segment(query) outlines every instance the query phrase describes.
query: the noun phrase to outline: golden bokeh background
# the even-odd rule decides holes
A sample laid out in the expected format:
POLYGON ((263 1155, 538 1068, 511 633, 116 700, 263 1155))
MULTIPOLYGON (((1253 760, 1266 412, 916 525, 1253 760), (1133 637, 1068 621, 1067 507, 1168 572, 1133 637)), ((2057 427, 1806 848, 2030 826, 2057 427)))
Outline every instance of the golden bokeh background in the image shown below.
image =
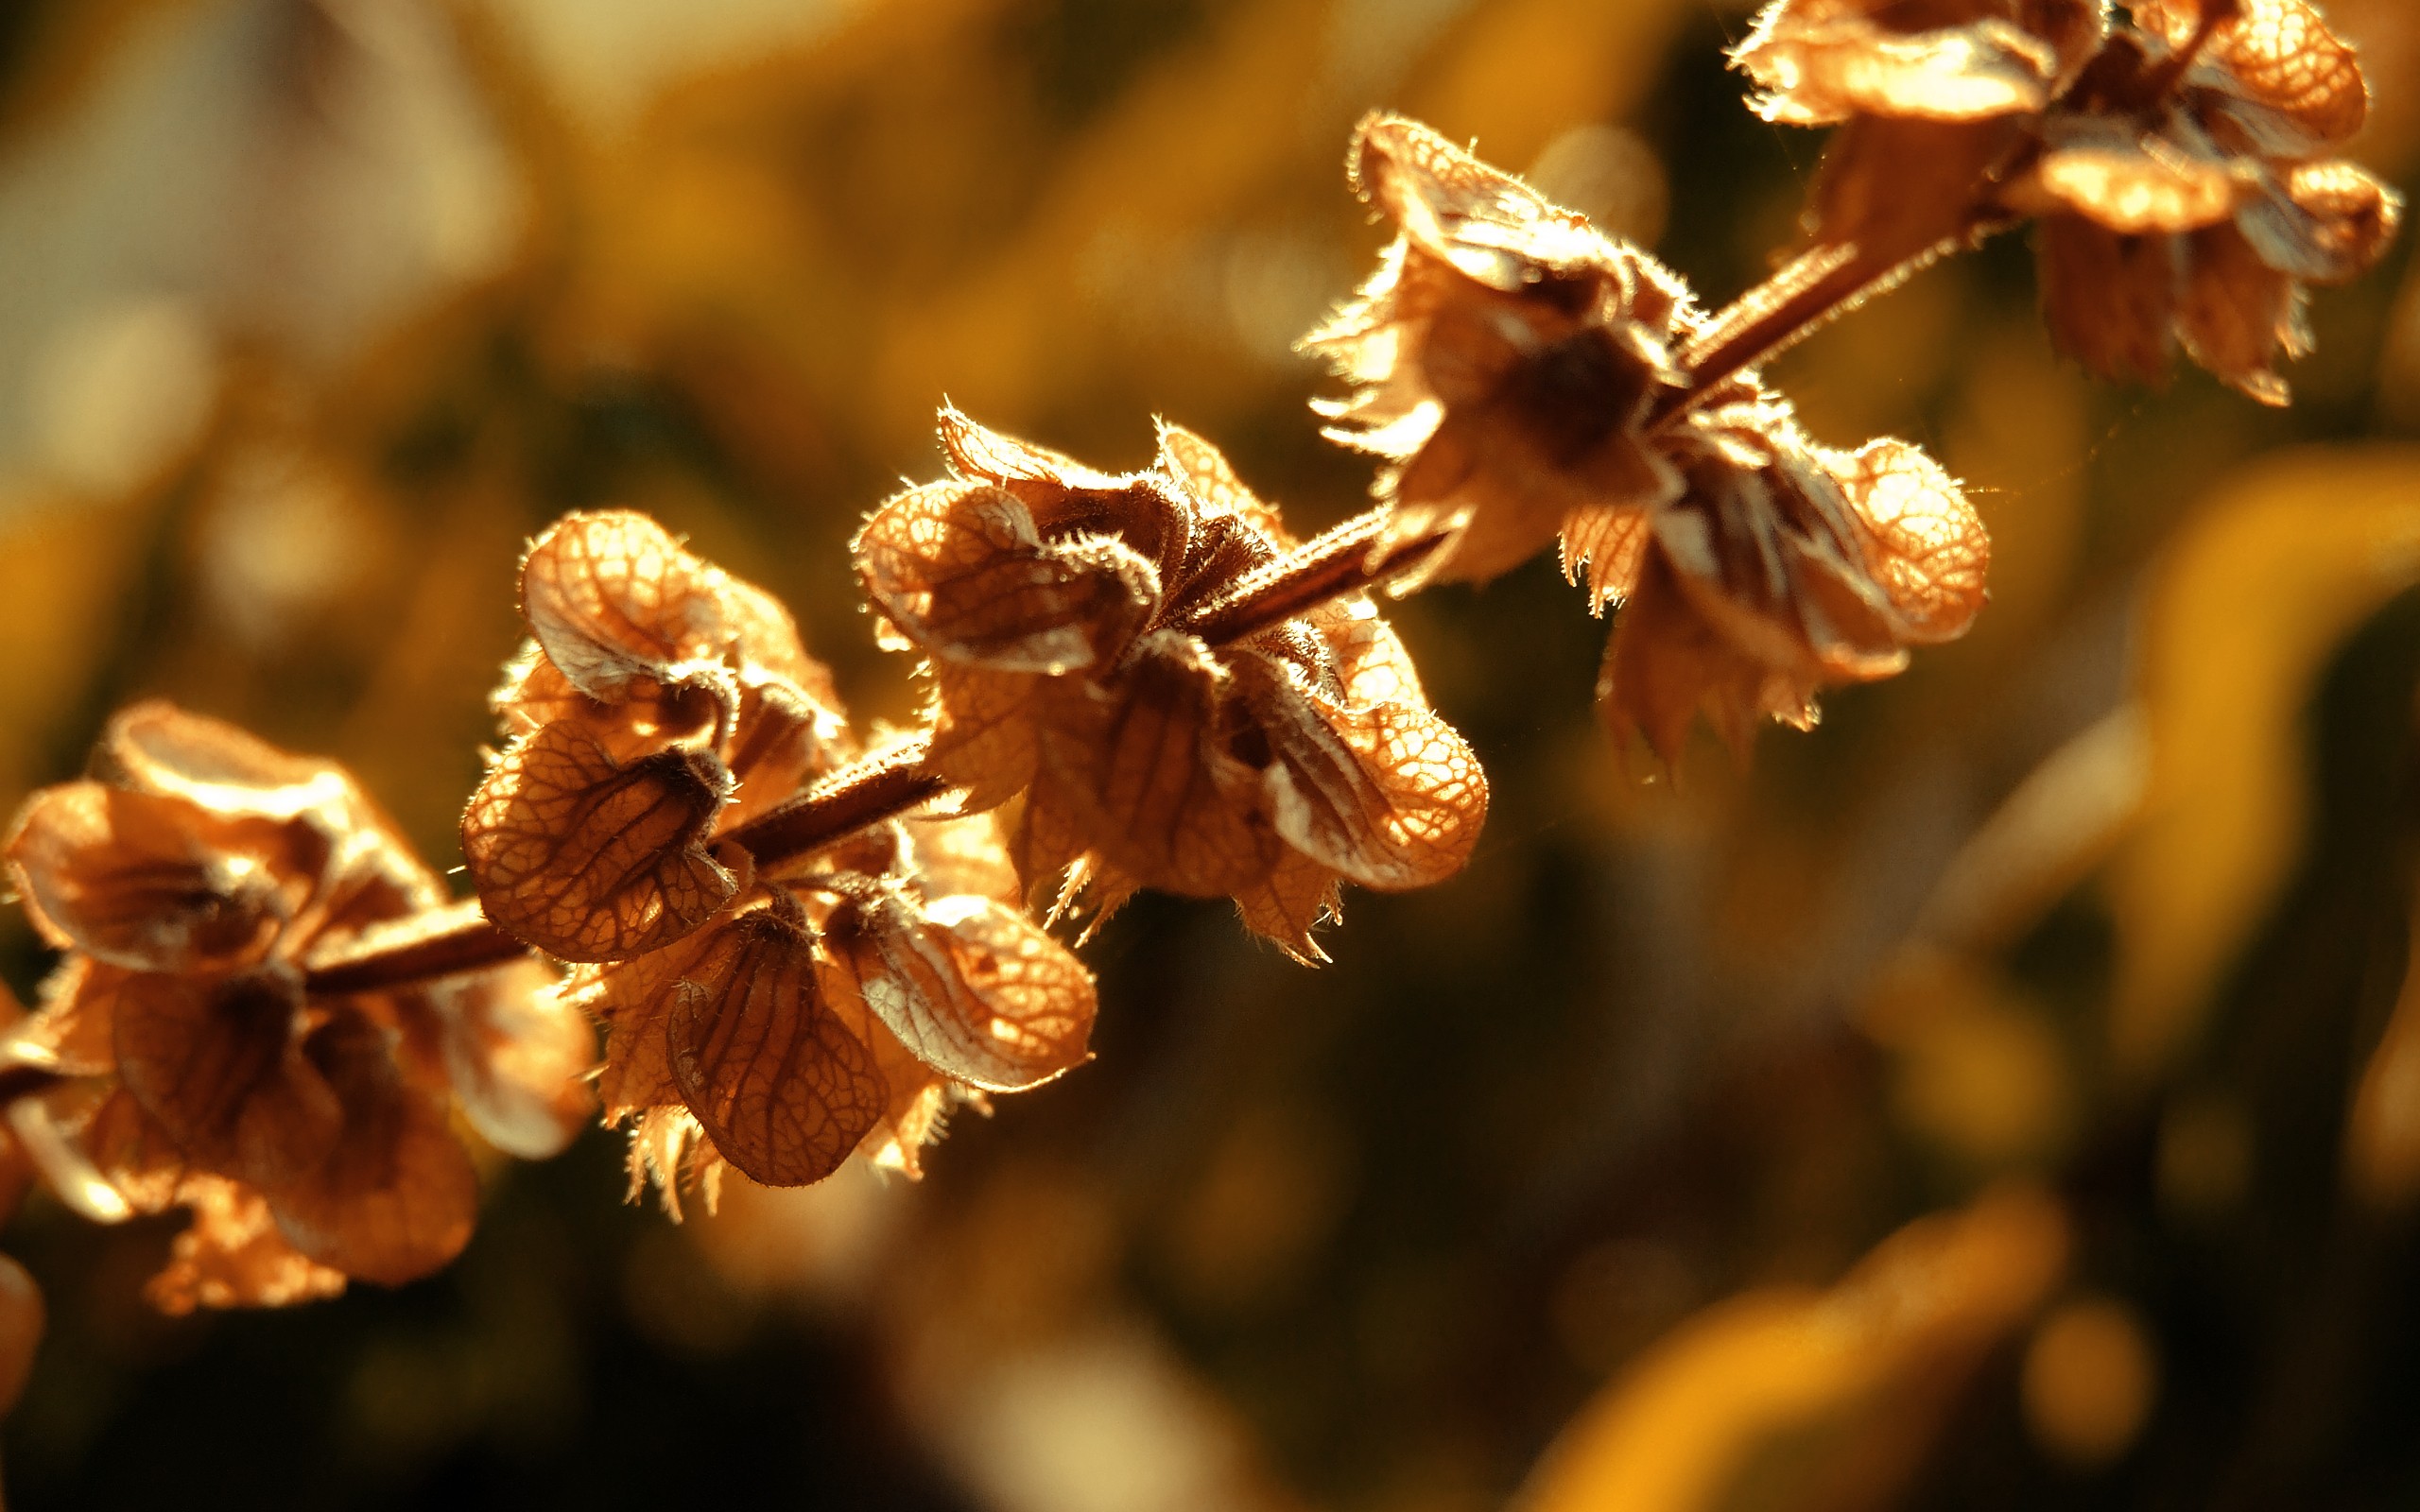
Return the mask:
MULTIPOLYGON (((1996 540, 1992 601, 1974 633, 1734 763, 1708 744, 1670 783, 1611 748, 1589 711, 1602 628, 1544 559, 1487 589, 1428 593, 1396 611, 1439 706, 1478 746, 1495 790, 1489 833, 1466 874, 1423 895, 1352 898, 1325 970, 1294 968, 1211 904, 1145 899, 1086 948, 1104 988, 1095 1064, 954 1130, 912 1187, 855 1171, 803 1194, 743 1190, 682 1228, 622 1202, 617 1139, 598 1131, 549 1166, 497 1169, 472 1249, 437 1280, 287 1313, 162 1320, 136 1298, 174 1225, 96 1231, 37 1201, 6 1236, 47 1292, 52 1328, 4 1450, 18 1506, 770 1505, 1062 1512, 1547 1509, 2407 1505, 2420 1499, 2420 975, 2406 971, 2420 831, 2420 290, 2404 240, 2364 282, 2318 294, 2293 409, 2262 411, 2194 372, 2159 394, 2094 385, 2047 347, 2022 237, 1933 269, 1793 351, 1774 371, 1824 442, 1907 436, 1968 481, 1996 540)), ((1700 0, 19 0, 0 24, 0 804, 73 773, 111 708, 154 693, 349 764, 441 868, 492 730, 482 699, 517 638, 512 568, 526 537, 567 507, 639 507, 789 603, 861 721, 913 719, 909 665, 875 650, 844 543, 897 480, 938 475, 937 403, 1115 469, 1149 460, 1154 414, 1202 431, 1305 532, 1361 507, 1367 466, 1317 438, 1318 371, 1290 344, 1363 275, 1381 239, 1340 171, 1351 123, 1377 106, 1414 113, 1667 258, 1716 303, 1757 280, 1789 239, 1821 139, 1755 121, 1721 60, 1749 7, 1700 0)), ((2420 183, 2420 13, 2406 0, 2332 0, 2330 20, 2362 45, 2377 104, 2355 155, 2409 191, 2420 183)), ((28 995, 46 963, 11 910, 0 967, 28 995)))

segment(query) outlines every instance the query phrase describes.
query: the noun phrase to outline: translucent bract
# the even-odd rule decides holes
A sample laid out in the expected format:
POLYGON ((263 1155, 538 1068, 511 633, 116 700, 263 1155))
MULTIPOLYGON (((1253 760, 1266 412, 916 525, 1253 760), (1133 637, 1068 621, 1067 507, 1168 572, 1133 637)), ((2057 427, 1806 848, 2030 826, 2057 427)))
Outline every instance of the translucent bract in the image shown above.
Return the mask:
POLYGON ((1765 119, 1799 125, 1832 125, 1864 114, 1964 121, 2044 109, 2083 69, 2106 32, 2105 11, 2100 0, 1936 0, 1911 5, 1903 0, 1772 0, 1732 54, 1732 60, 1766 92, 1751 103, 1765 119))
POLYGON ((897 632, 925 654, 934 694, 932 766, 966 789, 972 810, 1016 799, 1011 853, 1028 884, 1062 879, 1062 907, 1084 895, 1104 913, 1139 886, 1236 900, 1247 923, 1300 958, 1318 958, 1309 931, 1336 903, 1340 878, 1392 891, 1428 885, 1460 869, 1484 818, 1485 782, 1465 743, 1429 710, 1402 645, 1359 595, 1211 644, 1190 628, 1202 612, 1279 578, 1292 539, 1205 441, 1170 426, 1152 470, 1115 477, 983 429, 953 411, 942 414, 942 437, 959 477, 903 492, 873 513, 856 543, 861 574, 874 603, 897 632))
MULTIPOLYGON (((673 1205, 683 1181, 713 1190, 723 1163, 771 1186, 816 1182, 856 1152, 909 1173, 949 1103, 1034 1086, 1084 1060, 1096 1000, 1089 972, 1025 915, 992 819, 886 822, 808 854, 760 860, 730 836, 858 754, 823 668, 804 654, 788 613, 766 594, 689 553, 644 515, 608 512, 569 515, 539 538, 524 561, 522 604, 534 636, 495 700, 513 743, 496 762, 464 818, 465 850, 490 919, 552 954, 581 963, 566 990, 608 1030, 600 1090, 609 1124, 631 1124, 633 1189, 655 1177, 673 1205)), ((935 609, 999 619, 1015 585, 993 579, 935 609)), ((1049 660, 1046 630, 1004 653, 1049 660)))
POLYGON ((1910 646, 1956 639, 1981 607, 1990 549, 1985 532, 1956 483, 1918 448, 1888 438, 1846 454, 1808 442, 1780 402, 1737 384, 1737 397, 1695 412, 1669 437, 1669 454, 1685 481, 1679 499, 1652 510, 1600 509, 1565 538, 1565 572, 1585 581, 1595 607, 1622 603, 1598 687, 1602 712, 1618 738, 1638 732, 1667 764, 1674 763, 1698 713, 1735 749, 1743 749, 1765 715, 1805 730, 1814 724, 1819 689, 1892 676, 1906 666, 1910 646))
POLYGON ((2300 0, 2244 0, 2225 21, 2184 2, 2135 7, 2139 29, 2115 36, 2067 99, 2043 120, 2040 160, 2007 193, 2011 203, 2041 216, 2036 243, 2046 317, 2057 345, 2103 376, 2162 382, 2175 350, 2263 404, 2285 404, 2290 395, 2274 364, 2308 353, 2311 337, 2303 315, 2304 284, 2343 283, 2375 266, 2400 225, 2400 197, 2362 167, 2325 156, 2360 129, 2368 95, 2356 58, 2300 0))
POLYGON ((566 961, 624 960, 664 946, 700 925, 732 900, 743 878, 713 851, 713 837, 782 802, 838 760, 840 717, 827 671, 805 656, 788 614, 762 592, 697 558, 645 515, 614 511, 568 515, 538 539, 523 562, 522 605, 533 637, 493 699, 512 743, 496 761, 467 809, 462 827, 464 853, 488 918, 521 939, 566 961))
POLYGON ((723 1163, 766 1185, 804 1185, 828 1176, 855 1152, 910 1176, 950 1106, 1040 1085, 1084 1061, 1097 1002, 1091 973, 1016 906, 1019 891, 991 816, 892 822, 749 885, 711 922, 664 949, 627 961, 576 970, 571 991, 608 1029, 601 1090, 608 1123, 632 1123, 632 1192, 655 1178, 674 1211, 683 1183, 713 1190, 723 1163))
POLYGON ((1443 530, 1450 540, 1421 576, 1483 580, 1543 550, 1575 507, 1611 496, 1644 504, 1669 495, 1675 480, 1641 433, 1655 399, 1684 383, 1674 352, 1696 322, 1683 284, 1646 253, 1598 233, 1581 215, 1558 207, 1412 120, 1378 114, 1360 123, 1347 161, 1354 190, 1395 219, 1402 232, 1358 296, 1302 342, 1357 387, 1349 399, 1318 406, 1334 421, 1330 437, 1387 459, 1375 492, 1395 506, 1394 523, 1375 549, 1443 530))
POLYGON ((449 1125, 457 1112, 498 1147, 528 1157, 554 1153, 586 1118, 594 1037, 533 968, 504 968, 417 987, 334 996, 309 988, 310 971, 364 944, 441 919, 442 889, 340 768, 274 750, 233 729, 155 702, 129 708, 110 724, 90 779, 39 791, 20 814, 6 847, 10 872, 45 940, 70 953, 45 988, 41 1010, 0 1040, 0 1063, 53 1074, 61 1083, 15 1106, 11 1126, 46 1181, 72 1206, 102 1219, 187 1206, 195 1217, 151 1292, 162 1306, 274 1304, 334 1293, 349 1276, 395 1285, 443 1265, 469 1237, 477 1198, 474 1168, 449 1125))

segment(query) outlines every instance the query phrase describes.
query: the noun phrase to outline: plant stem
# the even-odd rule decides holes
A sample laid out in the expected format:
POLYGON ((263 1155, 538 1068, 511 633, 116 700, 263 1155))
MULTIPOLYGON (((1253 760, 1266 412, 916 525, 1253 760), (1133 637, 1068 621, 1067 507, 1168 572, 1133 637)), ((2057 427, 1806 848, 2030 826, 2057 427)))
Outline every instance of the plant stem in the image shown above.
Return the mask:
POLYGON ((721 837, 749 850, 762 869, 769 869, 829 846, 875 824, 903 816, 947 792, 951 784, 923 766, 931 742, 928 735, 916 738, 882 755, 838 769, 787 802, 721 837))
MULTIPOLYGON (((769 870, 829 846, 875 824, 904 815, 948 791, 949 783, 922 768, 929 741, 917 739, 880 756, 837 770, 789 802, 719 837, 748 850, 761 870, 769 870)), ((419 987, 451 976, 505 965, 530 954, 530 948, 476 913, 464 913, 455 920, 393 943, 380 943, 308 971, 303 981, 307 994, 325 997, 419 987)), ((21 1073, 0 1072, 0 1103, 9 1096, 9 1078, 21 1073)))
POLYGON ((1417 537, 1373 552, 1373 545, 1389 523, 1392 507, 1383 505, 1346 521, 1242 578, 1233 591, 1189 615, 1183 627, 1213 645, 1241 641, 1342 595, 1372 590, 1422 565, 1445 542, 1443 534, 1417 537))
POLYGON ((308 996, 330 997, 427 984, 451 976, 507 964, 527 954, 529 948, 477 914, 468 914, 450 925, 425 933, 412 933, 398 943, 380 943, 306 971, 303 987, 308 996))

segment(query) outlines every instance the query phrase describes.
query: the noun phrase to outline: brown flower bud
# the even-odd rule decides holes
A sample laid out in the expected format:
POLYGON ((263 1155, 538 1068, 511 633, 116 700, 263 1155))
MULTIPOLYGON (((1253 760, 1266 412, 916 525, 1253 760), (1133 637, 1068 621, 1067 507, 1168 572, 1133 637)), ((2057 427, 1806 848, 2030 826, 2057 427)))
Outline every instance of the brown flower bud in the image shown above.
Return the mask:
POLYGON ((2354 55, 2301 0, 2245 0, 2223 8, 2169 0, 2134 7, 2137 29, 2115 35, 2072 93, 2043 123, 2040 159, 2005 191, 2008 204, 2042 217, 2036 242, 2046 317, 2056 344, 2102 376, 2163 382, 2177 345, 2199 365, 2263 404, 2285 404, 2290 394, 2274 363, 2308 352, 2302 284, 2343 283, 2373 266, 2399 227, 2400 197, 2353 163, 2318 158, 2357 132, 2366 113, 2367 90, 2354 55))
POLYGON ((1841 124, 1860 115, 1950 122, 2043 111, 2079 75, 2101 43, 2107 26, 2102 0, 1772 0, 1732 53, 1732 61, 1766 92, 1751 103, 1766 120, 1806 126, 1841 124))
POLYGON ((583 1120, 593 1041, 579 1019, 527 971, 506 970, 409 988, 323 994, 305 988, 310 969, 383 934, 425 927, 442 892, 341 769, 272 750, 228 726, 147 703, 112 720, 89 780, 38 792, 21 814, 6 848, 10 869, 48 938, 71 953, 47 988, 42 1010, 0 1038, 0 1063, 61 1079, 11 1111, 12 1129, 61 1198, 105 1220, 182 1204, 196 1215, 152 1294, 163 1306, 271 1304, 332 1293, 347 1276, 397 1284, 444 1264, 469 1236, 476 1197, 473 1168, 449 1125, 455 1108, 517 1154, 551 1154, 583 1120))
POLYGON ((521 599, 533 637, 495 700, 512 745, 497 759, 464 814, 464 855, 489 918, 517 937, 567 961, 624 960, 660 948, 710 919, 744 884, 714 852, 713 837, 775 806, 838 760, 840 722, 828 674, 804 652, 789 616, 769 595, 691 555, 644 515, 614 511, 566 516, 535 541, 524 562, 521 599))
POLYGON ((778 881, 751 884, 717 919, 649 954, 580 971, 575 991, 607 1028, 606 1064, 599 1083, 608 1123, 632 1123, 632 1191, 654 1179, 676 1215, 679 1189, 694 1184, 712 1196, 723 1163, 769 1185, 820 1181, 855 1152, 911 1175, 950 1103, 1035 1086, 1083 1060, 1096 1005, 1092 977, 1073 955, 996 894, 1018 895, 994 821, 987 816, 896 823, 783 868, 778 881))
POLYGON ((1375 491, 1396 507, 1393 525, 1374 549, 1443 530, 1452 538, 1422 576, 1483 580, 1520 563, 1550 542, 1570 510, 1600 498, 1646 505, 1669 494, 1676 482, 1643 433, 1655 400, 1684 383, 1674 353, 1696 321, 1683 283, 1642 251, 1597 233, 1581 215, 1558 207, 1417 123, 1374 114, 1358 126, 1347 162, 1354 190, 1394 217, 1402 232, 1357 298, 1302 342, 1357 387, 1349 399, 1319 407, 1335 421, 1330 437, 1388 459, 1375 491))
POLYGON ((1304 959, 1317 956, 1308 930, 1334 900, 1339 876, 1394 890, 1442 880, 1466 860, 1485 810, 1485 783, 1465 744, 1429 710, 1399 644, 1357 596, 1212 643, 1195 630, 1215 610, 1224 619, 1241 593, 1281 582, 1291 538, 1206 441, 1167 427, 1155 468, 1115 477, 990 433, 950 411, 942 431, 960 478, 906 491, 875 511, 857 540, 861 576, 894 632, 926 655, 935 698, 932 761, 979 809, 1022 795, 1010 852, 1028 884, 1062 877, 1061 907, 1086 894, 1098 918, 1138 886, 1236 899, 1248 923, 1304 959), (966 585, 1015 585, 978 599, 966 585))
POLYGON ((1594 603, 1622 602, 1599 686, 1603 713, 1619 738, 1636 730, 1668 765, 1674 763, 1698 713, 1735 749, 1743 749, 1766 715, 1804 729, 1816 720, 1815 696, 1821 688, 1891 676, 1905 667, 1909 647, 1960 636, 1983 600, 1989 541, 1956 484, 1919 450, 1899 441, 1878 440, 1851 455, 1810 444, 1778 403, 1762 398, 1696 412, 1672 439, 1686 488, 1673 504, 1632 519, 1601 518, 1591 537, 1566 542, 1566 570, 1585 569, 1594 603))

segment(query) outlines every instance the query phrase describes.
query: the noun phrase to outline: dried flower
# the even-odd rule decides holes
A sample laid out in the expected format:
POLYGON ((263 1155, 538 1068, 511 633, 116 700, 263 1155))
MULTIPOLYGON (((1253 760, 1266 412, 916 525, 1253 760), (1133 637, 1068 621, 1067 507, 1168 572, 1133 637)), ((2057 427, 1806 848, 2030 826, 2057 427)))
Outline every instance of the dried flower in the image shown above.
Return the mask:
POLYGON ((1644 433, 1654 402, 1685 383, 1674 352, 1696 321, 1683 283, 1644 252, 1599 234, 1582 215, 1560 208, 1414 121, 1375 114, 1359 123, 1347 162, 1354 190, 1393 216, 1402 232, 1357 299, 1303 341, 1358 387, 1347 401, 1320 406, 1337 423, 1329 436, 1389 459, 1375 491, 1396 507, 1390 534, 1375 547, 1443 530, 1452 538, 1424 576, 1485 579, 1543 550, 1575 507, 1609 497, 1648 504, 1668 496, 1678 482, 1644 433))
POLYGON ((1654 402, 1682 392, 1670 347, 1700 345, 1720 334, 1692 312, 1673 277, 1413 123, 1379 116, 1362 124, 1354 173, 1405 229, 1362 298, 1309 340, 1364 387, 1340 412, 1372 427, 1343 438, 1398 459, 1379 491, 1392 494, 1396 536, 1453 528, 1454 571, 1477 576, 1511 564, 1560 534, 1566 575, 1587 582, 1594 610, 1625 603, 1600 679, 1600 702, 1619 737, 1637 730, 1670 763, 1699 710, 1737 747, 1765 714, 1804 728, 1813 723, 1816 690, 1900 671, 1910 645, 1958 636, 1980 603, 1988 543, 1956 485, 1915 447, 1880 440, 1851 455, 1814 446, 1752 372, 1704 383, 1692 406, 1664 419, 1654 402), (1618 372, 1622 382, 1564 383, 1576 374, 1618 372))
POLYGON ((1944 250, 2009 220, 1995 191, 2033 147, 2041 114, 2081 77, 2108 36, 2104 0, 1772 0, 1732 60, 1765 91, 1751 102, 1767 119, 1797 125, 1835 125, 1806 216, 1815 246, 1850 252, 1859 285, 1902 276, 1944 250))
POLYGON ((2366 271, 2384 252, 2400 222, 2400 197, 2357 164, 2324 157, 2360 129, 2368 95, 2356 58, 2303 0, 2249 0, 2222 5, 2164 0, 2134 7, 2137 29, 2116 35, 2066 100, 2044 121, 2040 160, 2007 190, 2008 203, 2041 216, 2037 246, 2046 316, 2056 343, 2100 375, 2162 381, 2176 345, 2201 366, 2261 403, 2283 405, 2290 396, 2274 360, 2308 352, 2302 284, 2341 283, 2366 271))
POLYGON ((804 654, 789 615, 767 594, 689 554, 649 518, 624 510, 567 515, 534 541, 522 566, 522 609, 533 635, 493 699, 512 744, 496 761, 465 811, 462 848, 488 918, 521 939, 567 961, 628 960, 676 940, 722 910, 739 890, 747 863, 715 854, 714 837, 775 806, 838 761, 840 717, 827 671, 804 654))
POLYGON ((333 1293, 349 1277, 399 1284, 443 1265, 468 1238, 477 1196, 474 1168, 448 1124, 454 1109, 495 1145, 527 1157, 553 1153, 585 1118, 594 1038, 531 964, 413 988, 334 994, 312 989, 310 971, 374 938, 427 927, 443 891, 339 767, 282 753, 226 725, 147 702, 113 719, 95 757, 95 777, 39 791, 21 813, 6 847, 10 870, 42 936, 70 953, 44 990, 42 1010, 0 1040, 0 1065, 49 1072, 62 1084, 14 1108, 12 1127, 48 1181, 82 1211, 106 1219, 186 1205, 195 1216, 151 1294, 163 1306, 272 1304, 333 1293))
POLYGON ((1153 470, 1113 476, 986 430, 947 410, 941 430, 959 478, 904 491, 873 514, 855 546, 869 594, 894 632, 925 655, 934 693, 932 767, 967 788, 969 808, 987 808, 1022 794, 1011 850, 1028 884, 1063 875, 1062 907, 1085 891, 1103 913, 1139 886, 1236 900, 1247 923, 1302 959, 1320 958, 1309 931, 1336 903, 1340 878, 1392 891, 1423 885, 1454 873, 1468 856, 1485 812, 1485 782, 1464 742, 1428 709, 1403 646, 1360 596, 1212 644, 1192 630, 1209 610, 1282 580, 1291 538, 1204 440, 1166 426, 1153 470))
POLYGON ((1923 452, 1899 440, 1875 440, 1852 455, 1808 442, 1780 401, 1739 383, 1672 433, 1669 455, 1685 480, 1679 498, 1655 509, 1599 508, 1564 536, 1565 573, 1585 579, 1594 609, 1622 603, 1599 683, 1601 709, 1618 739, 1638 731, 1668 765, 1674 762, 1699 712, 1730 746, 1743 750, 1763 715, 1804 729, 1816 721, 1814 696, 1821 688, 1893 676, 1907 665, 1909 646, 1955 639, 1982 604, 1989 541, 1956 484, 1923 452))
POLYGON ((2043 111, 2074 80, 2100 45, 2108 26, 2102 0, 1772 0, 1732 53, 1732 61, 1766 92, 1751 104, 1767 120, 1803 126, 1836 125, 1864 114, 1950 122, 2043 111))
POLYGON ((1015 906, 1021 896, 991 819, 888 822, 802 855, 759 858, 727 837, 855 754, 826 671, 805 655, 789 616, 769 596, 687 552, 645 516, 615 512, 569 515, 535 541, 523 565, 523 605, 534 635, 496 701, 515 743, 496 763, 464 819, 465 850, 491 918, 549 952, 582 963, 566 990, 608 1030, 600 1089, 609 1124, 632 1124, 633 1191, 654 1177, 675 1209, 684 1182, 713 1191, 725 1163, 768 1185, 819 1181, 856 1151, 909 1173, 949 1103, 1038 1085, 1083 1060, 1096 1002, 1090 973, 1015 906))
POLYGON ((652 1177, 677 1216, 680 1186, 700 1185, 711 1199, 724 1163, 769 1186, 820 1181, 854 1153, 912 1176, 950 1106, 1036 1087, 1083 1062, 1097 1005, 1093 979, 1078 959, 1027 918, 994 822, 988 816, 892 822, 749 887, 710 925, 646 957, 575 971, 575 993, 607 1025, 607 1064, 600 1086, 609 1123, 634 1122, 631 1161, 633 1194, 652 1177))

